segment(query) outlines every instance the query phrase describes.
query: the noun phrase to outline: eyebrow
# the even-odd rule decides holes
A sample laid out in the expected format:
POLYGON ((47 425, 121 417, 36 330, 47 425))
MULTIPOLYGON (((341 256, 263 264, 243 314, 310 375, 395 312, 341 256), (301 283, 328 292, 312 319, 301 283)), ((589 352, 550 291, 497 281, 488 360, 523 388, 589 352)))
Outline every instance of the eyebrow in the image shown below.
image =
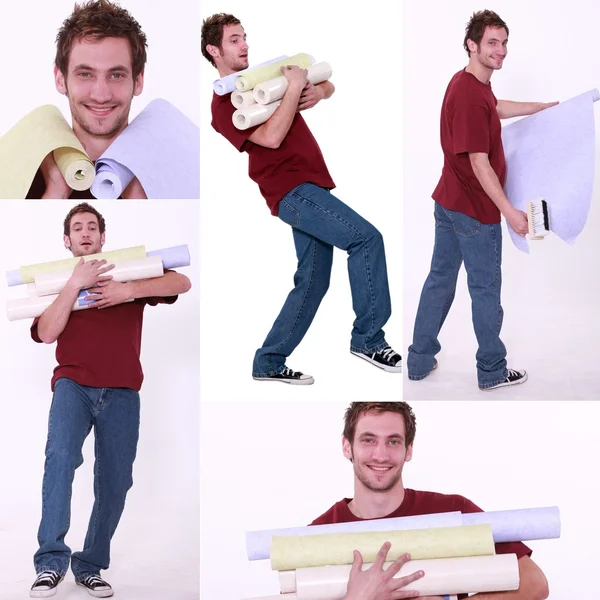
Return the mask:
MULTIPOLYGON (((400 435, 402 434, 395 433, 388 436, 387 435, 387 439, 397 439, 404 440, 404 436, 400 435)), ((376 434, 371 432, 366 431, 368 432, 364 432, 359 436, 360 438, 365 437, 380 437, 376 434)))
POLYGON ((86 224, 89 225, 91 224, 98 225, 97 221, 93 220, 91 220, 86 223, 79 221, 78 221, 71 223, 71 226, 82 225, 86 224))
MULTIPOLYGON (((97 70, 91 66, 84 63, 74 66, 73 70, 83 70, 95 72, 97 70)), ((129 68, 123 65, 117 65, 108 69, 108 72, 123 71, 129 72, 129 68)))

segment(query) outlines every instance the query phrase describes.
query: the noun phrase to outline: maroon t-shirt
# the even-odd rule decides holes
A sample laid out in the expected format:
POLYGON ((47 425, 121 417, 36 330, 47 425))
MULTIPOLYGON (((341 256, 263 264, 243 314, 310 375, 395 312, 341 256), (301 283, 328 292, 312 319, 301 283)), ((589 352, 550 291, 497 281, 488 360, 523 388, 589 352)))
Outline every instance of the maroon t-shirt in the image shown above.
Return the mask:
MULTIPOLYGON (((401 504, 396 510, 382 518, 391 518, 458 511, 465 513, 483 512, 483 510, 465 497, 458 495, 449 495, 432 492, 406 489, 404 498, 401 504)), ((318 525, 359 521, 365 520, 358 517, 351 512, 348 506, 352 499, 345 498, 333 505, 330 509, 313 521, 310 525, 318 525)), ((526 555, 530 556, 533 551, 521 542, 514 543, 495 543, 496 554, 516 554, 518 559, 526 555)), ((466 594, 458 598, 467 598, 466 594)))
MULTIPOLYGON (((53 392, 55 382, 62 377, 66 377, 83 386, 102 388, 110 387, 119 388, 128 388, 139 392, 143 381, 143 374, 140 359, 143 313, 146 304, 154 306, 160 303, 172 304, 177 300, 177 296, 163 298, 157 297, 138 299, 104 309, 87 309, 72 312, 65 328, 57 339, 56 358, 58 365, 54 370, 51 385, 53 392)), ((31 326, 31 336, 34 341, 43 343, 38 334, 38 317, 31 326)))
POLYGON ((277 217, 279 202, 286 194, 302 183, 311 183, 324 188, 333 189, 335 185, 329 173, 319 146, 302 116, 297 112, 286 136, 278 149, 271 149, 252 143, 248 139, 259 126, 244 130, 239 130, 233 125, 232 116, 236 109, 231 102, 231 94, 220 96, 214 93, 211 107, 213 128, 233 144, 240 152, 245 151, 249 154, 249 177, 258 184, 261 192, 272 214, 277 217))
POLYGON ((446 208, 468 215, 485 224, 500 223, 500 211, 485 192, 476 177, 470 163, 468 153, 488 153, 490 164, 503 186, 506 178, 506 165, 501 136, 501 124, 496 108, 497 102, 490 84, 483 84, 472 74, 463 70, 454 75, 447 88, 442 106, 440 132, 444 161, 441 178, 432 196, 434 200, 446 208))

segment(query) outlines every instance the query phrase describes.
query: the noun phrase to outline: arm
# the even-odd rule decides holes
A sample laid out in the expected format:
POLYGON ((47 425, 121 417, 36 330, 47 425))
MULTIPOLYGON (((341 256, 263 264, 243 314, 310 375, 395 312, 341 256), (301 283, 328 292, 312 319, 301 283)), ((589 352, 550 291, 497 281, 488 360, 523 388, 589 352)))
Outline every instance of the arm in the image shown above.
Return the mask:
POLYGON ((528 231, 528 227, 527 218, 525 213, 514 208, 510 203, 506 196, 497 176, 489 162, 489 158, 487 153, 478 152, 476 153, 469 153, 469 158, 471 166, 476 177, 485 192, 494 203, 510 224, 514 231, 520 235, 524 236, 528 231))
POLYGON ((249 137, 249 141, 258 145, 272 149, 277 149, 282 143, 290 128, 296 113, 300 97, 307 82, 306 77, 306 70, 291 66, 281 68, 284 75, 288 80, 289 84, 280 104, 271 117, 263 124, 258 127, 249 137))
POLYGON ((539 102, 519 102, 504 100, 498 100, 497 107, 497 111, 500 119, 505 119, 520 116, 524 116, 533 114, 550 107, 558 104, 558 102, 543 103, 539 102))
POLYGON ((305 110, 314 107, 319 101, 330 98, 333 93, 334 93, 335 89, 334 85, 329 81, 325 81, 315 85, 309 82, 307 83, 302 92, 297 109, 297 111, 305 110))

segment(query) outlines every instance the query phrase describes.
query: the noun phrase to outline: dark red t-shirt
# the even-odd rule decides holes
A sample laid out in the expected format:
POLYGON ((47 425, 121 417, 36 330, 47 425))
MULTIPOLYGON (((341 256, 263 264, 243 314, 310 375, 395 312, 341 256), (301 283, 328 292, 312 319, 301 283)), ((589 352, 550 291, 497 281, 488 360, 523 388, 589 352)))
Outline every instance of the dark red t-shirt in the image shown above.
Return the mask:
POLYGON ((496 108, 497 102, 490 84, 484 84, 465 69, 454 75, 447 88, 442 106, 440 132, 444 163, 441 177, 432 198, 444 207, 470 216, 485 224, 500 223, 501 217, 500 211, 485 192, 476 177, 470 163, 468 153, 487 153, 492 168, 503 186, 506 176, 506 166, 501 134, 501 124, 496 108))
MULTIPOLYGON (((56 358, 58 365, 54 370, 51 386, 53 392, 55 382, 62 377, 66 377, 83 386, 102 388, 128 388, 139 392, 143 381, 143 373, 140 359, 143 313, 146 304, 154 306, 160 303, 172 304, 177 300, 177 296, 163 298, 157 297, 139 299, 104 309, 87 309, 72 312, 65 328, 57 339, 56 358)), ((34 341, 42 343, 37 331, 38 317, 31 326, 31 336, 34 341)))
MULTIPOLYGON (((406 489, 404 498, 401 504, 396 510, 382 518, 391 518, 458 511, 465 513, 483 512, 483 510, 465 497, 458 495, 449 495, 432 492, 406 489)), ((365 520, 358 517, 351 512, 348 505, 352 499, 345 498, 333 505, 330 509, 313 521, 310 525, 316 525, 351 522, 365 520)), ((514 543, 495 543, 496 554, 516 554, 518 559, 526 555, 530 556, 533 551, 521 542, 514 543)), ((467 598, 466 594, 458 598, 467 598)))
POLYGON ((213 128, 233 144, 240 152, 245 151, 249 154, 249 177, 258 184, 261 192, 272 214, 277 217, 279 202, 286 194, 302 183, 311 183, 324 188, 333 189, 335 185, 329 173, 320 148, 302 116, 297 112, 286 136, 278 149, 271 149, 252 143, 248 139, 256 129, 238 130, 232 122, 232 116, 236 109, 231 102, 231 94, 220 96, 214 93, 211 107, 213 128))

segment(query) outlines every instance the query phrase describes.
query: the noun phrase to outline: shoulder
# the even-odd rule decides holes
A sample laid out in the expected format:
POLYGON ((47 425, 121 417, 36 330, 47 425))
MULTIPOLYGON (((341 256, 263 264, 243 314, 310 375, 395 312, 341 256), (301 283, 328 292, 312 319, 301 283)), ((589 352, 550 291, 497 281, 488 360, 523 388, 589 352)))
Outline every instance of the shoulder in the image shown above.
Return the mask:
POLYGON ((344 515, 349 512, 347 499, 343 499, 335 504, 324 513, 311 522, 311 525, 318 525, 338 523, 347 521, 345 520, 344 515))
POLYGON ((428 491, 420 491, 414 490, 414 502, 415 506, 423 507, 426 510, 433 513, 438 512, 454 511, 469 512, 477 512, 482 511, 477 505, 467 498, 458 494, 445 494, 428 491))

